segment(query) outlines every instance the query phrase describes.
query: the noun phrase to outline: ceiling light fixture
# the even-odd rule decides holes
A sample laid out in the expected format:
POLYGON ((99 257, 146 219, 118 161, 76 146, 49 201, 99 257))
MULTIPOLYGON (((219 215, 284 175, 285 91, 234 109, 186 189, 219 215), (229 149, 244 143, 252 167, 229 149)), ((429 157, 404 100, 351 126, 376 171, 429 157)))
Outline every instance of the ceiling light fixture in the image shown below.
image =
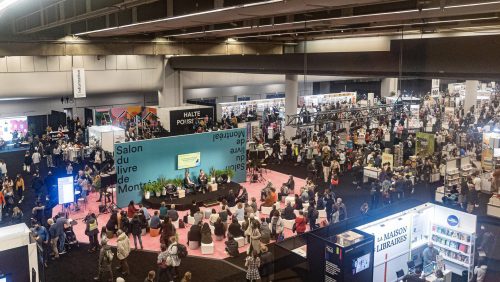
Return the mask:
POLYGON ((17 2, 19 0, 5 0, 1 2, 0 3, 0 12, 1 12, 6 9, 11 5, 17 2))

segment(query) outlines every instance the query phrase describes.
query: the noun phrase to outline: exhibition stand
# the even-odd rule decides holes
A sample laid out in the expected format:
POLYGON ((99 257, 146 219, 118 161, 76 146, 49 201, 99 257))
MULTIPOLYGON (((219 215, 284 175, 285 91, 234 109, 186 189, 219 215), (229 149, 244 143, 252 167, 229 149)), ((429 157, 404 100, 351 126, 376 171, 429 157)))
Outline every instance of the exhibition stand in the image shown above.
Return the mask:
MULTIPOLYGON (((230 129, 232 130, 217 131, 152 139, 115 144, 115 160, 117 176, 117 207, 126 207, 130 201, 141 202, 145 191, 145 184, 153 182, 163 182, 171 184, 182 183, 186 172, 190 172, 190 178, 195 184, 201 168, 209 178, 215 170, 223 170, 230 178, 230 182, 241 183, 246 181, 246 129, 230 129), (230 172, 235 174, 230 176, 230 172)), ((186 198, 192 197, 186 194, 186 198)))
POLYGON ((0 279, 0 281, 11 282, 23 281, 38 282, 41 278, 38 271, 38 250, 37 243, 32 239, 30 230, 24 223, 0 228, 0 274, 0 278, 7 278, 4 280, 0 279))
MULTIPOLYGON (((398 281, 405 275, 414 271, 414 266, 424 268, 424 280, 429 281, 436 281, 435 271, 440 268, 445 276, 445 281, 451 281, 451 273, 471 279, 473 273, 476 233, 476 216, 474 215, 430 203, 423 204, 415 200, 405 200, 383 208, 371 211, 365 215, 348 219, 307 233, 303 244, 293 246, 294 249, 300 247, 307 250, 307 258, 309 265, 309 280, 317 281, 398 281), (351 275, 356 272, 353 268, 355 264, 351 256, 358 258, 370 254, 370 265, 373 269, 370 274, 372 278, 360 280, 354 280, 350 277, 340 275, 336 280, 326 273, 335 272, 341 274, 348 270, 351 275), (431 241, 439 253, 435 262, 423 266, 422 253, 431 241), (349 242, 355 242, 352 246, 364 245, 370 248, 347 254, 341 252, 342 248, 338 243, 345 239, 349 242), (337 259, 336 267, 326 262, 331 257, 337 259), (328 249, 333 248, 333 255, 329 256, 328 249), (340 258, 340 253, 345 255, 340 258)), ((366 256, 363 264, 367 266, 368 256, 366 256)), ((281 242, 277 245, 287 245, 281 242)), ((291 245, 288 249, 293 252, 291 245)))
POLYGON ((106 125, 102 126, 92 126, 88 128, 89 136, 89 144, 91 148, 100 147, 104 150, 110 152, 114 152, 114 143, 120 143, 125 142, 125 132, 122 128, 110 125, 106 125))

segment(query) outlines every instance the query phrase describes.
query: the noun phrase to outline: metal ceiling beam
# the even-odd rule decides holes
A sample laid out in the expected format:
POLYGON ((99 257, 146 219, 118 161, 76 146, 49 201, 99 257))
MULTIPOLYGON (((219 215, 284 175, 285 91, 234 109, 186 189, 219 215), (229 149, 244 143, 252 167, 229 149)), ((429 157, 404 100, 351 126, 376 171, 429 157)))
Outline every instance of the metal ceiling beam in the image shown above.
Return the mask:
POLYGON ((316 112, 314 113, 310 113, 306 111, 302 111, 301 113, 293 115, 287 115, 286 126, 290 126, 296 128, 325 124, 340 123, 354 121, 365 121, 369 119, 376 118, 383 116, 391 116, 395 114, 399 114, 404 112, 409 113, 410 111, 410 105, 399 103, 399 99, 394 105, 383 105, 377 106, 357 107, 351 108, 316 112))
POLYGON ((91 19, 103 16, 112 14, 116 12, 159 1, 160 0, 125 0, 121 3, 117 4, 104 8, 92 11, 79 15, 73 17, 67 18, 60 17, 55 21, 50 23, 46 23, 42 22, 39 26, 22 30, 17 30, 17 26, 20 21, 28 21, 29 17, 34 14, 41 13, 50 7, 57 5, 67 5, 68 0, 63 0, 45 7, 42 7, 38 10, 32 13, 25 15, 14 20, 14 26, 15 34, 31 34, 45 30, 61 26, 91 19))
MULTIPOLYGON (((403 25, 401 24, 421 23, 425 24, 425 21, 431 19, 445 19, 451 17, 463 16, 462 17, 500 12, 500 1, 489 3, 479 3, 472 6, 452 6, 442 9, 439 7, 428 8, 420 10, 416 9, 395 12, 377 13, 362 15, 358 15, 311 20, 307 21, 307 30, 321 29, 325 30, 332 29, 338 29, 355 25, 371 24, 376 25, 403 25)), ((305 26, 305 21, 296 21, 286 23, 255 26, 238 27, 238 28, 219 30, 210 30, 199 32, 195 32, 184 34, 172 35, 172 37, 181 39, 211 37, 235 37, 249 34, 268 33, 272 32, 277 33, 285 31, 292 31, 304 30, 305 26)))
POLYGON ((144 22, 117 27, 85 32, 77 35, 86 35, 92 37, 100 37, 129 35, 145 33, 153 33, 171 30, 200 26, 200 21, 208 25, 247 20, 255 18, 259 18, 272 17, 282 15, 305 13, 309 11, 314 11, 332 9, 345 7, 400 2, 404 0, 358 0, 353 2, 352 0, 338 0, 334 1, 328 0, 268 0, 260 2, 236 6, 226 7, 184 15, 182 15, 144 22))

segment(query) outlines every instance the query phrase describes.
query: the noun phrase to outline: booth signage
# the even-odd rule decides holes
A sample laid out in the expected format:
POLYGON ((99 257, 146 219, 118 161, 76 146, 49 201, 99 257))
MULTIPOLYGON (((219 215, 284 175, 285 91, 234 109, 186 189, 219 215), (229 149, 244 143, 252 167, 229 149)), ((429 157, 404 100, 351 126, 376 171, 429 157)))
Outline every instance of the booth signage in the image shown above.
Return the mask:
POLYGON ((182 110, 178 110, 170 111, 170 132, 173 134, 184 134, 193 133, 193 125, 196 119, 203 118, 207 116, 213 120, 213 108, 203 108, 182 110))
POLYGON ((73 80, 73 88, 74 98, 85 98, 86 96, 85 75, 85 70, 82 68, 73 68, 72 72, 73 80))
POLYGON ((459 218, 457 216, 453 215, 449 215, 447 218, 447 221, 448 225, 452 226, 453 227, 458 225, 459 223, 459 218))

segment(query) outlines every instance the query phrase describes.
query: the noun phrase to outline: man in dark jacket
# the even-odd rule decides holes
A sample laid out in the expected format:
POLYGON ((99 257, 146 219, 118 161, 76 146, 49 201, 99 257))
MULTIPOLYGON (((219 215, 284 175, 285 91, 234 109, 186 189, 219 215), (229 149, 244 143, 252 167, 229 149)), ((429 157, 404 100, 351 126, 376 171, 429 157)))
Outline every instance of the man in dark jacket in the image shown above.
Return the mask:
POLYGON ((274 279, 274 271, 273 256, 271 252, 269 252, 267 246, 263 246, 261 249, 261 254, 260 258, 261 262, 259 269, 260 274, 261 278, 261 281, 273 281, 274 279))
POLYGON ((238 243, 234 240, 233 236, 229 234, 228 236, 228 240, 225 242, 226 246, 225 250, 228 254, 229 256, 233 257, 237 257, 239 254, 238 247, 238 243))

